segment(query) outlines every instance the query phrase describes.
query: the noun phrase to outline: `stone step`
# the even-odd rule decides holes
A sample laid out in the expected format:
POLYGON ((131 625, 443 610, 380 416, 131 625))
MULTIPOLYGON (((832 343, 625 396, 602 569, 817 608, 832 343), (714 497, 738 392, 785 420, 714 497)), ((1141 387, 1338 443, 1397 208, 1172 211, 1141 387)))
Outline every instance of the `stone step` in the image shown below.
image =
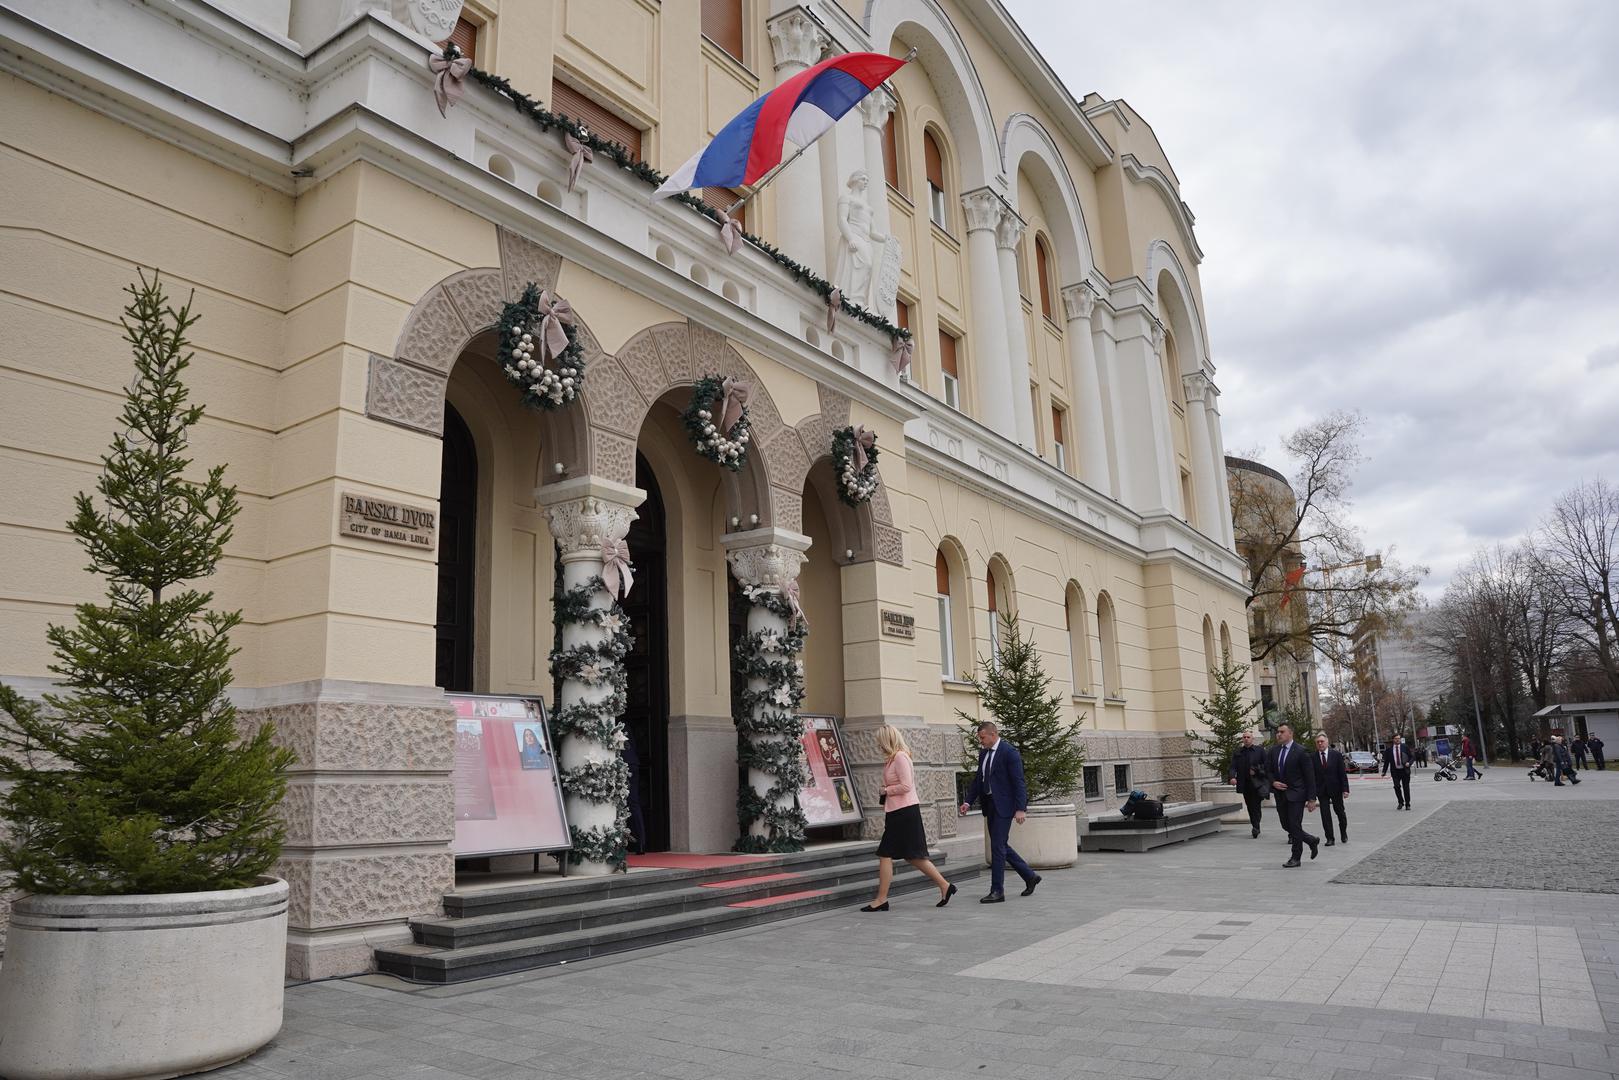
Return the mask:
MULTIPOLYGON (((416 981, 439 984, 455 983, 546 967, 769 922, 869 900, 875 883, 869 878, 800 894, 763 898, 774 902, 753 906, 719 905, 612 925, 452 949, 417 944, 376 950, 378 971, 416 981)), ((933 888, 918 872, 897 873, 891 894, 925 893, 933 888)), ((978 876, 981 868, 976 863, 958 868, 939 867, 948 879, 958 882, 978 876)), ((969 899, 958 896, 956 903, 969 899)))
MULTIPOLYGON (((410 920, 416 944, 453 949, 541 935, 602 927, 811 890, 821 890, 853 882, 874 882, 876 867, 875 858, 865 858, 792 871, 774 870, 751 874, 739 873, 737 867, 728 868, 728 876, 685 887, 587 899, 564 905, 550 905, 455 918, 423 917, 410 920)), ((896 867, 896 879, 921 876, 904 863, 896 867)))

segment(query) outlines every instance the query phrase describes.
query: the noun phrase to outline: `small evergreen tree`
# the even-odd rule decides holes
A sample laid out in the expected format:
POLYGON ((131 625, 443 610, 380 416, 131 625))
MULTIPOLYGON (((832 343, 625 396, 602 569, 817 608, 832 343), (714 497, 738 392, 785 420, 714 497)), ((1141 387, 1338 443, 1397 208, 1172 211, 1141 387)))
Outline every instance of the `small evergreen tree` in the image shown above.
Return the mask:
POLYGON ((89 555, 89 570, 108 579, 106 604, 79 604, 75 626, 51 626, 46 634, 57 658, 51 669, 67 692, 46 695, 43 710, 5 688, 0 708, 0 779, 13 785, 0 802, 11 835, 0 845, 0 864, 25 891, 60 894, 129 894, 219 890, 250 885, 275 862, 285 833, 277 812, 293 755, 272 745, 268 724, 244 739, 226 690, 231 680, 229 632, 241 622, 241 613, 208 611, 213 594, 175 586, 213 574, 240 506, 219 465, 199 483, 186 480, 188 432, 203 417, 180 378, 192 359, 185 334, 199 316, 169 306, 158 279, 141 274, 121 321, 137 368, 97 487, 105 509, 81 492, 69 527, 89 555))
POLYGON ((1215 691, 1208 699, 1197 699, 1198 710, 1195 716, 1204 725, 1204 730, 1188 730, 1185 735, 1194 746, 1192 756, 1223 779, 1240 744, 1240 735, 1250 727, 1249 717, 1258 707, 1258 702, 1249 698, 1246 682, 1248 666, 1233 661, 1226 655, 1220 665, 1210 670, 1215 682, 1215 691))
MULTIPOLYGON (((1063 723, 1061 694, 1051 693, 1051 680, 1045 672, 1032 636, 1022 637, 1016 616, 1003 614, 999 648, 993 658, 979 657, 977 674, 968 681, 978 693, 981 706, 998 725, 1001 737, 1017 748, 1022 758, 1029 802, 1070 797, 1079 788, 1085 753, 1079 741, 1084 715, 1072 724, 1063 723)), ((969 725, 964 731, 967 768, 976 768, 978 745, 974 736, 975 718, 957 709, 957 715, 969 725)))

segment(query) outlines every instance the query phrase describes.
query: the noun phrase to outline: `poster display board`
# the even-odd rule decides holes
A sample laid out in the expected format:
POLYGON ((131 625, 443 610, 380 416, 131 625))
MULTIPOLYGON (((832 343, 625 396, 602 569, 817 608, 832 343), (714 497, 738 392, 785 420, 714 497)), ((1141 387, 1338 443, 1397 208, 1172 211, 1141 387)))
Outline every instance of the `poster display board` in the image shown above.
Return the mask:
POLYGON ((828 715, 800 714, 804 723, 803 746, 810 773, 810 780, 800 793, 800 802, 810 827, 855 823, 863 820, 843 746, 833 717, 828 715))
POLYGON ((543 701, 521 697, 453 694, 446 697, 457 712, 455 765, 452 773, 455 807, 455 835, 451 850, 457 856, 479 856, 564 850, 571 846, 554 748, 550 739, 543 701))

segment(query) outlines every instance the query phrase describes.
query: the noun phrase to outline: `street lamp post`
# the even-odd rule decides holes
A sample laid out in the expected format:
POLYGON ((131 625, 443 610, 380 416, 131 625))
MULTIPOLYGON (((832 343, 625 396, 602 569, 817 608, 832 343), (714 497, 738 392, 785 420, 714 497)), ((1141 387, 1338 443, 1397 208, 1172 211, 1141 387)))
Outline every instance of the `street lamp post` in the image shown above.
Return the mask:
POLYGON ((1472 654, 1469 637, 1464 635, 1462 641, 1468 669, 1471 693, 1474 707, 1476 729, 1479 737, 1478 748, 1480 759, 1485 766, 1489 766, 1483 728, 1475 677, 1473 669, 1472 654))

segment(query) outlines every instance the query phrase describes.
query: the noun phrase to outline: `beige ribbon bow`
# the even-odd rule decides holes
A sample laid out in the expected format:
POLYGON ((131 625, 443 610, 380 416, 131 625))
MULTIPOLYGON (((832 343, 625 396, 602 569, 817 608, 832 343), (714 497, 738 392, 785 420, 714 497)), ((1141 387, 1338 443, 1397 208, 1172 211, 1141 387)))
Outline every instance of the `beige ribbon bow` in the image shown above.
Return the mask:
POLYGON ((800 589, 797 579, 784 582, 780 589, 781 594, 787 601, 793 613, 789 625, 800 625, 807 628, 808 622, 800 603, 800 589))
POLYGON ((633 584, 633 568, 630 562, 630 551, 625 539, 602 538, 601 553, 603 561, 602 578, 609 592, 616 598, 627 596, 633 584))
POLYGON ((751 396, 751 384, 729 377, 722 382, 723 406, 719 428, 722 434, 729 435, 735 424, 741 420, 744 408, 751 396))
POLYGON ((740 248, 742 241, 742 223, 728 214, 723 210, 718 211, 720 226, 720 235, 728 255, 735 255, 740 248))
POLYGON ((859 425, 854 430, 853 460, 857 472, 863 471, 868 463, 868 451, 874 447, 876 439, 876 433, 863 425, 859 425))
POLYGON ((902 376, 912 364, 914 347, 913 339, 906 337, 897 337, 890 356, 890 363, 896 375, 902 376))
POLYGON ((826 298, 827 308, 827 314, 826 329, 828 333, 835 332, 836 318, 843 299, 841 289, 834 287, 828 294, 826 298))
POLYGON ((558 357, 569 346, 566 328, 574 325, 572 308, 568 301, 553 294, 548 290, 541 290, 537 309, 542 317, 539 334, 542 346, 540 359, 542 364, 548 359, 558 357))
POLYGON ((459 100, 464 90, 464 80, 472 66, 472 59, 458 54, 452 58, 439 51, 429 54, 427 61, 429 69, 435 74, 434 96, 441 115, 447 117, 447 108, 459 100))
POLYGON ((563 140, 565 149, 571 156, 568 168, 567 189, 572 193, 584 165, 593 162, 593 150, 578 139, 572 131, 564 131, 563 140))

